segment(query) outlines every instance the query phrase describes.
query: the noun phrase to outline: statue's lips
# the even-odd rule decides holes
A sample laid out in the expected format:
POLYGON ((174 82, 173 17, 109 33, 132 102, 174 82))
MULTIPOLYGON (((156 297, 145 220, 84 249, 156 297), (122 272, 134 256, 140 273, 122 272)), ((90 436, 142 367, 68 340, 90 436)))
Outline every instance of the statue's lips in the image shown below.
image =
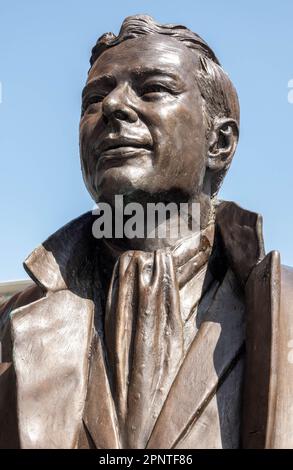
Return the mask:
POLYGON ((97 154, 99 155, 110 154, 108 155, 123 153, 129 149, 139 149, 152 150, 152 144, 151 139, 146 136, 138 138, 122 136, 117 137, 106 137, 98 144, 97 149, 97 154))
POLYGON ((128 160, 138 158, 147 154, 150 154, 151 152, 150 148, 141 146, 122 146, 120 147, 115 147, 102 152, 99 156, 98 163, 98 169, 100 170, 101 168, 106 169, 115 166, 120 166, 127 162, 128 160))
POLYGON ((109 156, 107 157, 115 156, 115 157, 120 155, 123 156, 130 154, 138 153, 138 152, 142 150, 147 151, 145 150, 149 151, 152 150, 148 147, 144 146, 136 146, 131 145, 127 146, 121 146, 113 148, 109 148, 109 149, 102 152, 101 152, 100 156, 102 157, 109 156))
POLYGON ((97 156, 99 161, 99 167, 106 165, 106 166, 121 165, 124 161, 144 155, 151 152, 152 148, 150 144, 129 139, 120 138, 114 141, 109 139, 108 141, 104 141, 100 148, 97 152, 97 156))

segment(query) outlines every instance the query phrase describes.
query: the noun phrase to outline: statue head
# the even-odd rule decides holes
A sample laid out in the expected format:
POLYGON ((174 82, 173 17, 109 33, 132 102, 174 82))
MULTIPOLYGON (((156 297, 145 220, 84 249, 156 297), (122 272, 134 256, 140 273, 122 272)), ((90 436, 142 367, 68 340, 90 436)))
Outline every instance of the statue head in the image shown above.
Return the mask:
POLYGON ((100 37, 92 51, 88 76, 82 97, 82 113, 80 125, 80 150, 84 180, 89 191, 95 201, 102 200, 111 203, 115 194, 122 194, 133 200, 153 199, 183 201, 199 201, 201 196, 213 200, 230 165, 238 142, 239 108, 237 94, 233 85, 213 52, 204 40, 184 26, 158 24, 149 16, 140 15, 126 18, 117 37, 112 33, 107 33, 100 37))

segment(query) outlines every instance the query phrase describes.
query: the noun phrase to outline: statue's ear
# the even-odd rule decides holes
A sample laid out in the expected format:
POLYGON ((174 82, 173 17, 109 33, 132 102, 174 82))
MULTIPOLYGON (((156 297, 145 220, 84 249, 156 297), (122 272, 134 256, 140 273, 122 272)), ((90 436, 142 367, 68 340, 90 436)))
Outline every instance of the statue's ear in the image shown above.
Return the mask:
POLYGON ((217 118, 210 133, 208 145, 208 156, 207 167, 212 171, 219 171, 230 165, 237 146, 239 135, 239 128, 237 123, 234 119, 228 118, 217 118))

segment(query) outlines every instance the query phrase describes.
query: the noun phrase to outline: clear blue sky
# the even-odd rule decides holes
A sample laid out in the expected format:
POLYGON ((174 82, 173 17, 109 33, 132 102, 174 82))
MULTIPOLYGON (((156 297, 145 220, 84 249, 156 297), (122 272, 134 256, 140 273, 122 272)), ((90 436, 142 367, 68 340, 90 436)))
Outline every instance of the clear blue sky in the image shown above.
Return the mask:
POLYGON ((238 90, 241 107, 241 136, 238 150, 221 192, 222 198, 236 201, 244 207, 263 214, 266 250, 280 249, 283 263, 293 265, 292 233, 293 229, 292 196, 293 155, 293 105, 288 102, 288 81, 293 78, 293 1, 249 0, 235 2, 231 0, 147 0, 112 0, 108 2, 100 0, 0 0, 1 27, 0 32, 0 81, 2 85, 2 102, 0 106, 0 146, 1 168, 0 203, 1 224, 0 237, 0 281, 25 278, 22 262, 27 255, 50 234, 73 218, 92 208, 92 202, 84 187, 80 171, 78 148, 78 124, 80 112, 80 94, 87 74, 90 51, 98 36, 107 31, 117 32, 124 17, 131 14, 148 13, 160 21, 182 23, 200 34, 215 51, 238 90))

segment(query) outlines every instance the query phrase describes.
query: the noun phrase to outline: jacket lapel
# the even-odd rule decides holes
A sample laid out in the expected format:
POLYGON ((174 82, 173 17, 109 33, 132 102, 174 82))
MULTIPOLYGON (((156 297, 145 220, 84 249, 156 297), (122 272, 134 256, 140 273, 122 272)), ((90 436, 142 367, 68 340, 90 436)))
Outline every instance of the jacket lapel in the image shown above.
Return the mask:
POLYGON ((246 285, 247 333, 246 359, 247 363, 246 371, 244 397, 243 426, 243 448, 268 448, 273 447, 273 438, 275 430, 275 419, 278 378, 279 323, 280 319, 280 258, 278 252, 270 252, 253 270, 246 285))
POLYGON ((14 339, 13 355, 17 381, 17 397, 20 441, 22 448, 73 448, 77 445, 78 433, 81 423, 87 383, 89 348, 94 308, 90 300, 81 298, 67 290, 49 294, 47 297, 14 311, 12 318, 12 331, 14 339))
POLYGON ((101 341, 98 335, 94 335, 91 354, 91 362, 89 379, 87 395, 84 413, 84 423, 96 448, 101 449, 115 449, 120 448, 120 441, 118 431, 118 425, 115 407, 110 388, 105 366, 105 361, 101 341))
POLYGON ((151 436, 147 448, 174 448, 179 444, 191 427, 195 426, 198 419, 216 392, 219 385, 225 378, 233 363, 239 358, 244 343, 244 306, 241 294, 237 289, 237 284, 233 272, 229 270, 217 292, 213 302, 202 323, 173 384, 151 436))
POLYGON ((284 273, 281 269, 280 256, 278 252, 274 251, 265 256, 262 235, 262 219, 260 215, 242 209, 233 203, 221 203, 219 209, 218 224, 227 256, 230 264, 245 290, 246 320, 246 343, 243 414, 242 429, 242 448, 263 448, 292 447, 289 406, 291 402, 292 394, 290 377, 292 372, 288 366, 288 347, 293 329, 291 325, 292 309, 285 305, 284 297, 291 298, 292 284, 285 288, 284 273), (283 275, 283 283, 281 284, 281 271, 283 275))
POLYGON ((91 245, 90 239, 92 218, 91 214, 86 214, 58 231, 32 253, 23 265, 31 277, 44 291, 45 297, 13 311, 11 318, 13 341, 13 353, 17 384, 17 402, 21 448, 73 448, 77 446, 78 435, 81 424, 87 386, 91 337, 93 332, 94 306, 91 290, 93 282, 91 258, 89 252, 91 245))

